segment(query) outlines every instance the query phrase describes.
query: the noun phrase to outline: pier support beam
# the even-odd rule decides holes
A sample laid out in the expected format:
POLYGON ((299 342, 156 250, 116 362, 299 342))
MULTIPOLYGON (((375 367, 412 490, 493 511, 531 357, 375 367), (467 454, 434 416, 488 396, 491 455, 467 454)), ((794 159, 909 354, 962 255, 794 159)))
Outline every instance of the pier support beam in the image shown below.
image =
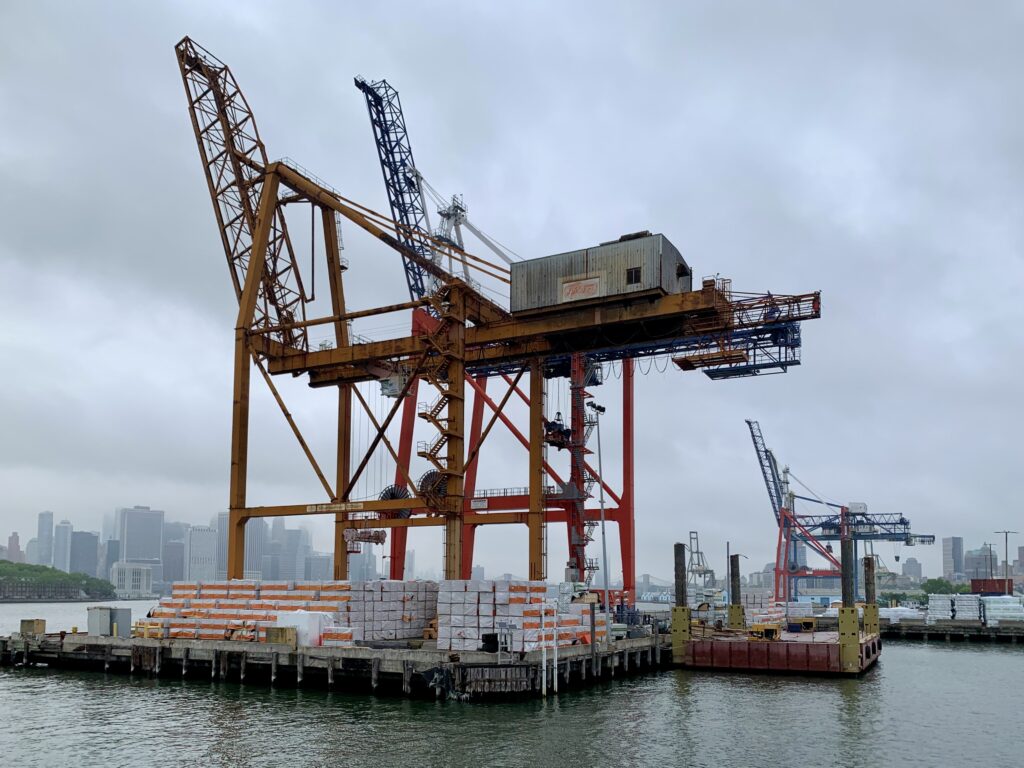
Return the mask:
POLYGON ((687 648, 690 640, 691 622, 691 611, 687 604, 686 583, 686 561, 685 544, 676 542, 674 549, 675 605, 672 612, 672 651, 673 663, 682 665, 685 661, 687 648))

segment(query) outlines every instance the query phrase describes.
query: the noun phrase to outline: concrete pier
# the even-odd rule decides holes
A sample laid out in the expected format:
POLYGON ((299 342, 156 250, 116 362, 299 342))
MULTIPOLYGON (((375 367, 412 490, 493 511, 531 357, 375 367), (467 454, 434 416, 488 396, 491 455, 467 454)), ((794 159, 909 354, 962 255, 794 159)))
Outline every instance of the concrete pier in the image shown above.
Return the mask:
POLYGON ((393 647, 297 647, 254 642, 102 637, 80 634, 24 636, 17 634, 0 639, 0 665, 46 667, 55 670, 90 670, 117 674, 214 680, 278 686, 314 687, 420 697, 478 700, 514 697, 539 697, 543 688, 552 693, 557 674, 560 692, 600 683, 621 675, 647 673, 669 667, 670 642, 667 634, 613 641, 607 649, 583 645, 559 648, 557 667, 550 652, 545 663, 539 650, 520 654, 513 660, 490 653, 438 651, 425 642, 423 648, 393 647))

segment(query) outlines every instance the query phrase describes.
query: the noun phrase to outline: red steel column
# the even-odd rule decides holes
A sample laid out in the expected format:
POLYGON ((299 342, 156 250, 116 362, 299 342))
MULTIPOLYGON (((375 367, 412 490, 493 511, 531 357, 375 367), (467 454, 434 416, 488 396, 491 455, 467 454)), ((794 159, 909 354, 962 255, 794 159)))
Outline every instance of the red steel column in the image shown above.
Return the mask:
MULTIPOLYGON (((484 398, 480 396, 479 392, 486 391, 488 376, 478 376, 474 379, 479 386, 479 391, 474 387, 474 400, 471 421, 467 455, 473 455, 479 443, 481 434, 484 409, 484 398)), ((476 525, 465 524, 463 528, 463 545, 462 580, 471 578, 472 570, 476 525)), ((477 472, 481 458, 478 452, 471 464, 465 468, 464 485, 464 511, 467 515, 472 512, 471 501, 475 493, 477 472)))
POLYGON ((629 600, 635 602, 636 577, 635 556, 635 507, 634 480, 635 476, 634 457, 634 361, 626 358, 623 362, 623 403, 622 407, 623 419, 623 488, 619 505, 621 510, 619 530, 621 559, 623 574, 623 589, 628 595, 629 600))

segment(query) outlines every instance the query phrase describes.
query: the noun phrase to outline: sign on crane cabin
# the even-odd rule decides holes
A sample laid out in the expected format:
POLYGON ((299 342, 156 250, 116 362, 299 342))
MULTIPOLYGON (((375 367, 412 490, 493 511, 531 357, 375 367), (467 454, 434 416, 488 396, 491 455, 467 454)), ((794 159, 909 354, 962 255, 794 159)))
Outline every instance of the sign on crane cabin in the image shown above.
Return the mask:
POLYGON ((679 252, 665 236, 644 231, 593 247, 534 259, 515 262, 511 265, 511 310, 514 315, 540 314, 546 311, 553 311, 566 304, 582 304, 620 296, 627 301, 692 291, 692 272, 679 252))

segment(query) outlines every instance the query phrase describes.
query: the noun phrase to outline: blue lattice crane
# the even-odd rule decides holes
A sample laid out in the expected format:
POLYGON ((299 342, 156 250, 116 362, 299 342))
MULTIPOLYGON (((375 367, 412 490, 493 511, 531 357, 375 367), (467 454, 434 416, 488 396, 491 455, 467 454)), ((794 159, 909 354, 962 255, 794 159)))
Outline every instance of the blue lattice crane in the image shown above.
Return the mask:
MULTIPOLYGON (((424 199, 422 179, 416 168, 398 93, 386 80, 370 82, 361 77, 355 77, 355 85, 365 96, 393 219, 399 225, 397 234, 399 241, 426 259, 436 262, 436 255, 416 233, 430 234, 430 223, 424 199)), ((422 267, 410 259, 402 257, 411 299, 421 299, 426 295, 430 277, 422 267)))

